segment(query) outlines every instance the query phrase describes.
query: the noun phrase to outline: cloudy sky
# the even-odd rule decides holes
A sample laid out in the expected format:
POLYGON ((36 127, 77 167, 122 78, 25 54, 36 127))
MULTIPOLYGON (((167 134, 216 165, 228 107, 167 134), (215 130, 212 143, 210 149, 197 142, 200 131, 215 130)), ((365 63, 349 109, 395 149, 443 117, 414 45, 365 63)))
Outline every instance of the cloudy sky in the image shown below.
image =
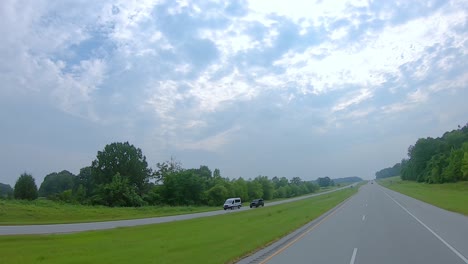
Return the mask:
POLYGON ((437 137, 468 122, 468 2, 464 0, 402 1, 292 1, 196 1, 87 1, 27 1, 1 0, 0 5, 0 182, 13 185, 22 172, 32 173, 39 185, 46 174, 66 169, 74 173, 91 162, 107 143, 127 141, 142 149, 152 167, 174 155, 187 168, 203 165, 220 169, 223 176, 251 178, 257 175, 299 177, 309 180, 324 176, 335 177, 356 176, 371 179, 377 170, 394 164, 406 156, 408 146, 421 137, 437 137))

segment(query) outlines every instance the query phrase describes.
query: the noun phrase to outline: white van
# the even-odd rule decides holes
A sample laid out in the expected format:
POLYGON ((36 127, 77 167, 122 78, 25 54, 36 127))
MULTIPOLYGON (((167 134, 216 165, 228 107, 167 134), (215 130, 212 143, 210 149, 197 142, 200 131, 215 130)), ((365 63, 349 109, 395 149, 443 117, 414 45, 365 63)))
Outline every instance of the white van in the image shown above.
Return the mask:
POLYGON ((230 198, 226 200, 223 206, 224 210, 237 208, 240 209, 242 205, 241 203, 242 203, 240 198, 230 198))

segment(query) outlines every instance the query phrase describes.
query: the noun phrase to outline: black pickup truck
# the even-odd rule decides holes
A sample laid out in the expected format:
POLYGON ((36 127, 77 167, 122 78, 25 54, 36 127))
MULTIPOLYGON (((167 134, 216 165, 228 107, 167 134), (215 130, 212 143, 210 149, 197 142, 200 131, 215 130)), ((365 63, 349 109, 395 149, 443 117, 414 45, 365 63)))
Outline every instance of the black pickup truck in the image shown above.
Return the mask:
POLYGON ((250 208, 255 207, 264 206, 264 202, 263 199, 254 199, 250 204, 250 208))

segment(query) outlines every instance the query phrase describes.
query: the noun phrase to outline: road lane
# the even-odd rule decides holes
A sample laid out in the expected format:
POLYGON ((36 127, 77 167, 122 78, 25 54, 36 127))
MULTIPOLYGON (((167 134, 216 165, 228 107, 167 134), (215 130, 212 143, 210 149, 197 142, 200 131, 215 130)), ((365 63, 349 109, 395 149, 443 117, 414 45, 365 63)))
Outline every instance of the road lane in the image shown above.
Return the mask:
MULTIPOLYGON (((112 229, 112 228, 164 223, 169 222, 185 220, 203 217, 207 217, 229 213, 234 213, 246 210, 254 210, 247 207, 242 207, 241 209, 229 210, 223 211, 225 210, 214 211, 199 213, 180 215, 148 218, 139 219, 123 220, 99 222, 64 224, 36 225, 1 226, 0 227, 0 235, 10 235, 33 234, 42 234, 69 233, 96 230, 112 229)), ((267 202, 264 206, 270 206, 297 201, 337 191, 346 188, 350 188, 350 186, 343 187, 324 192, 288 199, 269 203, 267 202)), ((357 185, 356 182, 353 186, 357 185)))
POLYGON ((255 254, 239 262, 243 264, 248 263, 331 263, 335 264, 342 263, 368 264, 379 263, 420 263, 437 264, 442 263, 463 264, 468 252, 468 217, 462 215, 449 212, 395 192, 391 191, 376 184, 368 184, 360 188, 359 192, 342 206, 338 211, 315 227, 295 243, 279 247, 283 242, 279 241, 270 247, 279 249, 274 253, 260 259, 255 254), (417 220, 413 216, 417 217, 423 223, 432 230, 458 252, 459 256, 417 220))

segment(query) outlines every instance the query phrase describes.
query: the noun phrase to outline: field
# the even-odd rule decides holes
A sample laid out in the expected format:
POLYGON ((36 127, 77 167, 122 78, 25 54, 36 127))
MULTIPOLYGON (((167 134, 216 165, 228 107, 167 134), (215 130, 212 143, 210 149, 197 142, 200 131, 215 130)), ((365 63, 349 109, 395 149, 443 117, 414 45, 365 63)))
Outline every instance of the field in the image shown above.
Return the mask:
POLYGON ((383 186, 425 202, 447 210, 460 213, 468 216, 468 181, 454 183, 436 184, 419 183, 410 181, 402 181, 400 177, 392 177, 376 181, 383 186))
POLYGON ((63 235, 0 236, 0 263, 131 263, 229 263, 276 240, 326 212, 355 193, 358 188, 349 188, 340 191, 286 204, 249 210, 242 212, 176 222, 100 231, 95 231, 63 235))

